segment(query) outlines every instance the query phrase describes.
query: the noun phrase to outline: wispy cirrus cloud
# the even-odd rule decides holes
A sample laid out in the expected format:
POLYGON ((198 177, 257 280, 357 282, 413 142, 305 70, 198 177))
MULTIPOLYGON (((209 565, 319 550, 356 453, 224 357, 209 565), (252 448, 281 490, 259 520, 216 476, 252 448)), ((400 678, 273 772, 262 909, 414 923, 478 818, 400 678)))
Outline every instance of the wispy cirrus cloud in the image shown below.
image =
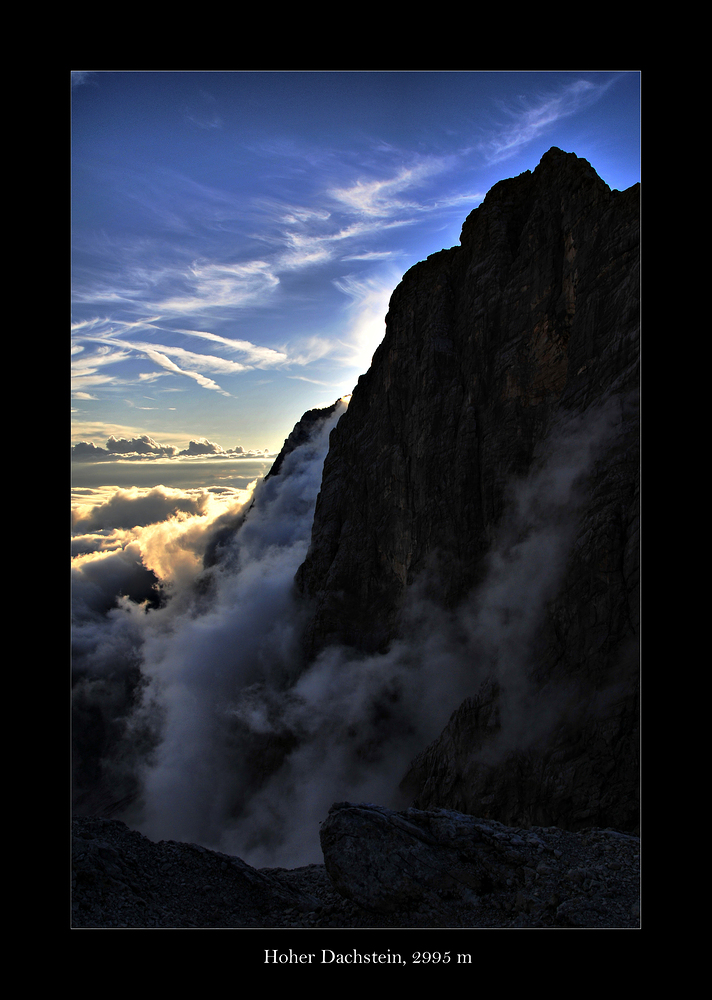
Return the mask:
POLYGON ((575 114, 598 100, 614 81, 612 78, 601 83, 580 79, 564 85, 558 91, 542 94, 534 99, 521 97, 515 106, 500 103, 500 108, 510 120, 509 124, 504 125, 493 135, 482 143, 481 148, 488 163, 493 164, 513 156, 524 146, 537 138, 561 119, 575 114))
MULTIPOLYGON (((167 238, 178 235, 184 238, 188 233, 194 238, 204 238, 241 224, 249 214, 249 207, 231 192, 197 180, 186 174, 166 166, 161 166, 149 171, 133 170, 123 167, 119 170, 103 167, 104 175, 107 183, 116 190, 121 200, 137 207, 152 229, 157 224, 167 238)), ((216 126, 204 125, 207 129, 216 126)))
POLYGON ((257 303, 266 298, 280 282, 269 262, 262 260, 254 260, 240 264, 231 264, 216 262, 193 262, 188 270, 174 275, 174 280, 183 287, 175 294, 146 303, 148 308, 159 312, 162 317, 192 314, 222 307, 233 309, 257 303))
MULTIPOLYGON (((116 376, 101 373, 102 368, 124 361, 131 355, 128 351, 113 348, 107 345, 102 345, 89 356, 83 352, 74 354, 76 359, 72 364, 72 389, 77 391, 101 385, 109 385, 117 383, 116 376)), ((92 398, 84 396, 78 398, 92 398)))
POLYGON ((359 179, 349 187, 333 188, 328 192, 334 199, 349 209, 362 216, 373 218, 389 217, 401 211, 421 207, 417 202, 402 201, 401 194, 417 186, 434 175, 442 172, 449 165, 449 161, 442 158, 430 157, 400 169, 393 176, 380 179, 363 180, 359 179))
MULTIPOLYGON (((129 240, 125 243, 100 237, 77 240, 73 300, 79 305, 97 303, 113 304, 128 311, 155 312, 157 319, 210 312, 215 309, 238 309, 266 304, 280 283, 271 260, 252 257, 239 261, 225 259, 226 254, 235 254, 233 239, 228 250, 224 232, 215 238, 197 238, 193 232, 191 242, 192 255, 188 257, 183 241, 157 240, 129 240), (87 269, 83 261, 91 258, 91 270, 87 269), (196 243, 204 253, 195 254, 196 243)), ((190 218, 184 218, 185 227, 192 232, 190 218)))
POLYGON ((217 374, 236 374, 247 370, 253 366, 244 364, 216 356, 196 353, 176 346, 160 344, 152 344, 141 342, 134 342, 126 345, 149 356, 159 351, 164 355, 173 356, 184 364, 189 365, 199 371, 210 372, 217 374))
POLYGON ((221 345, 232 351, 237 351, 245 354, 249 364, 255 367, 261 368, 277 364, 281 364, 289 360, 288 355, 284 352, 256 345, 248 341, 231 339, 205 331, 178 329, 176 332, 210 341, 221 345))
MULTIPOLYGON (((95 257, 106 257, 107 274, 94 276, 76 291, 76 302, 115 303, 129 309, 138 307, 156 312, 163 321, 221 310, 267 305, 280 283, 279 274, 323 265, 339 257, 369 259, 360 255, 384 253, 379 236, 389 229, 410 225, 422 214, 448 207, 448 197, 419 199, 414 196, 417 188, 456 166, 457 157, 415 156, 389 148, 389 163, 370 164, 372 175, 341 184, 325 181, 312 187, 310 203, 300 205, 274 199, 253 199, 248 207, 232 193, 192 181, 189 177, 163 170, 160 178, 132 178, 131 198, 140 200, 150 212, 171 215, 170 229, 195 234, 215 251, 225 238, 225 225, 237 224, 240 236, 261 242, 268 252, 240 262, 223 261, 215 252, 187 261, 179 259, 184 254, 180 244, 159 243, 152 249, 142 240, 132 240, 126 248, 97 245, 86 249, 95 257), (381 247, 373 248, 373 239, 380 241, 381 247), (151 257, 159 263, 145 264, 151 257)), ((329 157, 330 173, 347 170, 354 177, 353 165, 339 164, 329 157)), ((472 199, 458 194, 456 202, 472 199)))
POLYGON ((254 369, 286 364, 294 360, 285 352, 253 344, 249 341, 229 339, 209 332, 183 329, 161 331, 165 333, 175 333, 207 340, 217 344, 233 353, 240 352, 244 357, 244 362, 189 350, 174 344, 127 340, 117 335, 116 326, 124 333, 140 329, 144 331, 161 329, 150 321, 121 323, 104 320, 93 320, 76 324, 73 331, 84 343, 75 345, 74 377, 76 389, 85 389, 88 385, 145 382, 156 378, 156 373, 141 373, 121 380, 118 376, 96 375, 100 366, 120 362, 142 355, 167 372, 185 375, 195 380, 204 387, 230 395, 203 373, 233 375, 254 369), (91 354, 85 354, 85 345, 95 343, 101 345, 91 354))
POLYGON ((274 198, 260 200, 263 216, 272 223, 253 234, 271 249, 269 256, 276 273, 325 264, 335 259, 376 260, 391 256, 392 251, 383 249, 382 236, 386 231, 414 224, 423 214, 481 199, 481 195, 461 194, 433 196, 432 184, 442 175, 454 170, 460 162, 460 156, 421 156, 387 147, 387 163, 381 158, 369 164, 370 176, 354 171, 353 165, 329 163, 330 173, 349 174, 350 179, 342 183, 324 179, 324 186, 312 191, 313 203, 302 205, 281 202, 274 198), (428 197, 418 197, 418 189, 430 184, 428 197))
POLYGON ((167 371, 186 376, 193 379, 204 388, 214 390, 225 396, 230 396, 231 394, 222 388, 213 380, 196 371, 181 368, 173 362, 164 354, 156 350, 143 348, 144 352, 148 358, 158 365, 162 367, 167 371))
MULTIPOLYGON (((387 298, 400 275, 381 276, 374 287, 356 289, 354 275, 344 276, 336 287, 351 298, 344 335, 338 341, 316 334, 294 338, 288 347, 269 347, 222 335, 189 322, 222 322, 245 308, 263 307, 271 301, 283 273, 319 267, 342 260, 375 264, 394 258, 399 252, 383 246, 386 232, 415 223, 424 213, 440 211, 478 196, 435 192, 434 182, 457 165, 458 156, 421 156, 388 147, 364 167, 371 176, 361 176, 353 164, 338 164, 333 155, 328 157, 330 181, 315 179, 304 205, 274 199, 253 201, 250 208, 232 194, 165 170, 136 187, 133 197, 145 200, 153 210, 183 213, 171 228, 190 228, 190 218, 199 219, 202 246, 224 247, 224 224, 249 216, 260 222, 255 231, 241 236, 263 243, 264 252, 239 261, 229 261, 218 251, 188 260, 182 243, 167 241, 148 246, 145 239, 130 239, 125 249, 99 243, 97 253, 106 263, 103 273, 95 272, 76 295, 80 303, 115 303, 118 307, 113 317, 82 319, 72 328, 79 345, 95 338, 150 361, 159 371, 126 370, 122 373, 92 370, 93 353, 77 372, 77 391, 152 381, 166 374, 190 378, 204 389, 230 396, 219 380, 254 368, 310 364, 328 356, 337 364, 364 370, 382 333, 387 298), (175 334, 209 342, 220 350, 206 354, 174 339, 175 334), (351 180, 333 182, 339 172, 351 180)), ((127 355, 116 355, 117 362, 127 360, 127 355)))
MULTIPOLYGON (((231 374, 246 370, 248 366, 213 356, 196 354, 177 347, 124 341, 112 339, 111 346, 105 342, 108 336, 102 338, 86 337, 87 341, 101 340, 101 345, 90 355, 79 354, 72 370, 72 387, 76 392, 99 386, 105 387, 132 384, 141 380, 141 375, 104 374, 98 370, 102 367, 121 363, 141 354, 165 371, 194 379, 201 387, 231 396, 213 380, 206 376, 204 372, 231 374), (169 358, 168 354, 174 354, 189 367, 182 368, 169 358)), ((74 398, 92 398, 85 395, 74 398)))
POLYGON ((285 229, 278 238, 283 249, 275 258, 275 267, 281 271, 294 271, 318 264, 326 264, 340 253, 340 243, 363 236, 374 228, 369 225, 355 225, 349 227, 335 228, 328 232, 316 231, 308 226, 304 226, 300 229, 285 229))

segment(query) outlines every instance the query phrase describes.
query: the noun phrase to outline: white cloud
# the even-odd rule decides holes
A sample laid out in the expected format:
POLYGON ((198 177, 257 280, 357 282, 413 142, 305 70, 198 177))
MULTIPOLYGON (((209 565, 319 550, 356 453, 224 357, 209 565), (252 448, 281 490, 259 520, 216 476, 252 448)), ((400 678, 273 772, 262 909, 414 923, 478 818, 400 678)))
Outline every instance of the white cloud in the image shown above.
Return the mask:
POLYGON ((599 99, 612 83, 613 79, 597 84, 581 79, 563 86, 559 91, 541 95, 535 100, 520 98, 518 107, 502 105, 502 109, 511 120, 511 124, 501 128, 497 134, 481 145, 488 161, 492 164, 506 159, 518 152, 520 148, 537 138, 559 120, 572 115, 599 99))
POLYGON ((163 355, 171 355, 177 358, 183 363, 199 371, 210 372, 218 374, 235 374, 248 370, 251 366, 212 355, 206 355, 188 351, 182 348, 163 344, 151 344, 138 342, 130 345, 133 349, 144 353, 150 357, 159 351, 163 355))
POLYGON ((397 255, 398 251, 371 251, 373 252, 363 251, 365 252, 343 256, 341 259, 345 261, 352 260, 362 260, 366 261, 371 260, 384 260, 392 258, 397 255))
POLYGON ((178 329, 177 332, 218 343, 233 351, 244 353, 249 364, 262 369, 270 365, 281 364, 289 360, 287 355, 282 351, 278 351, 242 340, 235 340, 204 331, 178 329))
MULTIPOLYGON (((130 350, 120 349, 124 346, 117 342, 111 345, 105 344, 105 339, 101 337, 101 345, 91 353, 86 352, 83 347, 80 352, 76 352, 71 368, 72 388, 76 398, 97 398, 89 395, 77 395, 77 393, 92 387, 100 386, 117 385, 127 380, 116 375, 103 374, 100 370, 105 367, 125 361, 131 356, 130 350)), ((84 337, 83 340, 98 340, 99 338, 84 337)))
POLYGON ((399 196, 402 192, 419 184, 434 174, 439 173, 448 165, 448 161, 438 158, 429 158, 417 163, 413 166, 400 169, 395 176, 388 179, 359 180, 349 188, 334 188, 329 192, 332 197, 353 211, 363 216, 382 218, 406 209, 419 208, 417 204, 401 201, 399 196))
POLYGON ((234 308, 263 301, 280 282, 267 261, 257 260, 241 264, 206 263, 194 262, 188 270, 174 276, 184 284, 186 293, 171 296, 152 303, 149 308, 157 310, 164 316, 168 314, 185 315, 212 308, 228 306, 234 308))
POLYGON ((154 350, 144 349, 144 353, 155 363, 169 371, 192 378, 205 388, 214 390, 226 396, 231 396, 228 392, 222 389, 217 383, 197 372, 182 369, 168 358, 166 355, 154 350))
POLYGON ((133 528, 163 521, 181 512, 200 516, 207 512, 211 495, 205 490, 197 491, 185 491, 159 486, 149 490, 132 489, 116 491, 110 499, 90 507, 80 506, 73 511, 73 529, 83 533, 106 529, 133 528))
POLYGON ((181 455, 188 455, 192 456, 201 455, 226 455, 225 450, 220 446, 204 438, 197 440, 190 440, 188 448, 180 452, 181 455))

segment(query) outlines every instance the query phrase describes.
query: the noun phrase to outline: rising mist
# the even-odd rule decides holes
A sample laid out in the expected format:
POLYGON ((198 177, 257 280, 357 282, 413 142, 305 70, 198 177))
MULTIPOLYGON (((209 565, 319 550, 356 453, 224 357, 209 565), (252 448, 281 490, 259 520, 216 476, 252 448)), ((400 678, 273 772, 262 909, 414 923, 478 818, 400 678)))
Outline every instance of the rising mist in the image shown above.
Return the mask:
POLYGON ((251 505, 233 513, 234 528, 222 538, 210 568, 197 565, 197 556, 208 549, 219 526, 192 524, 190 544, 176 545, 176 529, 187 521, 162 525, 165 551, 151 563, 162 578, 160 596, 149 602, 142 591, 155 575, 130 544, 116 555, 136 591, 106 607, 106 589, 119 578, 107 568, 102 601, 92 607, 86 579, 75 588, 75 789, 78 811, 107 811, 153 838, 189 841, 240 856, 253 865, 292 867, 321 860, 317 829, 334 800, 361 800, 397 807, 407 805, 398 786, 414 755, 437 736, 463 698, 475 695, 483 682, 496 679, 505 693, 499 747, 488 747, 489 756, 534 737, 554 720, 535 714, 528 679, 532 643, 548 600, 564 572, 583 483, 600 447, 614 436, 620 415, 611 403, 582 417, 564 421, 551 432, 529 477, 512 485, 509 507, 490 555, 485 582, 457 609, 437 605, 424 578, 409 589, 402 609, 400 634, 385 653, 367 656, 342 647, 328 647, 311 663, 304 662, 301 636, 311 608, 295 592, 294 576, 306 554, 329 435, 345 407, 315 425, 310 439, 287 456, 279 473, 258 485, 251 505), (169 572, 172 551, 177 571, 169 572), (186 545, 193 561, 186 565, 186 545))

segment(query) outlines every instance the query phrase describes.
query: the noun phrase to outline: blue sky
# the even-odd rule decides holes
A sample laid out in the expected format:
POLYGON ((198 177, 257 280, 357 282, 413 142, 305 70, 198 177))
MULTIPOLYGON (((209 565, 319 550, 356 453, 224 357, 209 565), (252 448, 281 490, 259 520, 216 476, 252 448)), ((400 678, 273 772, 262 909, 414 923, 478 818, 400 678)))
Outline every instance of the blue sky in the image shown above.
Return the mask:
POLYGON ((624 189, 640 179, 640 76, 639 72, 314 72, 79 72, 72 74, 73 442, 89 442, 75 453, 76 484, 92 489, 101 485, 191 487, 209 484, 217 469, 233 468, 237 485, 266 469, 288 432, 306 409, 323 406, 350 392, 382 337, 389 297, 405 270, 432 253, 457 244, 464 219, 496 181, 534 167, 553 144, 587 159, 611 188, 624 189))

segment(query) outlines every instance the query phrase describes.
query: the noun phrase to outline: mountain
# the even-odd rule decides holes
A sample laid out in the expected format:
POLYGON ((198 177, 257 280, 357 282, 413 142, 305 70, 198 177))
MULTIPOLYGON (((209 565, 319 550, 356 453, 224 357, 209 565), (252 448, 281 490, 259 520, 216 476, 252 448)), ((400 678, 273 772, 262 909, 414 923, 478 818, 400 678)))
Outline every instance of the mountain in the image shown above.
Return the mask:
POLYGON ((411 804, 421 809, 446 808, 520 827, 553 825, 572 830, 596 825, 634 831, 638 824, 639 312, 639 184, 623 192, 611 191, 586 160, 552 147, 534 170, 497 183, 464 223, 460 244, 411 267, 391 297, 385 336, 330 439, 308 553, 296 576, 298 591, 314 605, 303 639, 308 659, 335 643, 369 656, 408 639, 424 608, 441 607, 448 616, 449 647, 459 665, 461 702, 440 735, 415 758, 401 786, 411 804))

